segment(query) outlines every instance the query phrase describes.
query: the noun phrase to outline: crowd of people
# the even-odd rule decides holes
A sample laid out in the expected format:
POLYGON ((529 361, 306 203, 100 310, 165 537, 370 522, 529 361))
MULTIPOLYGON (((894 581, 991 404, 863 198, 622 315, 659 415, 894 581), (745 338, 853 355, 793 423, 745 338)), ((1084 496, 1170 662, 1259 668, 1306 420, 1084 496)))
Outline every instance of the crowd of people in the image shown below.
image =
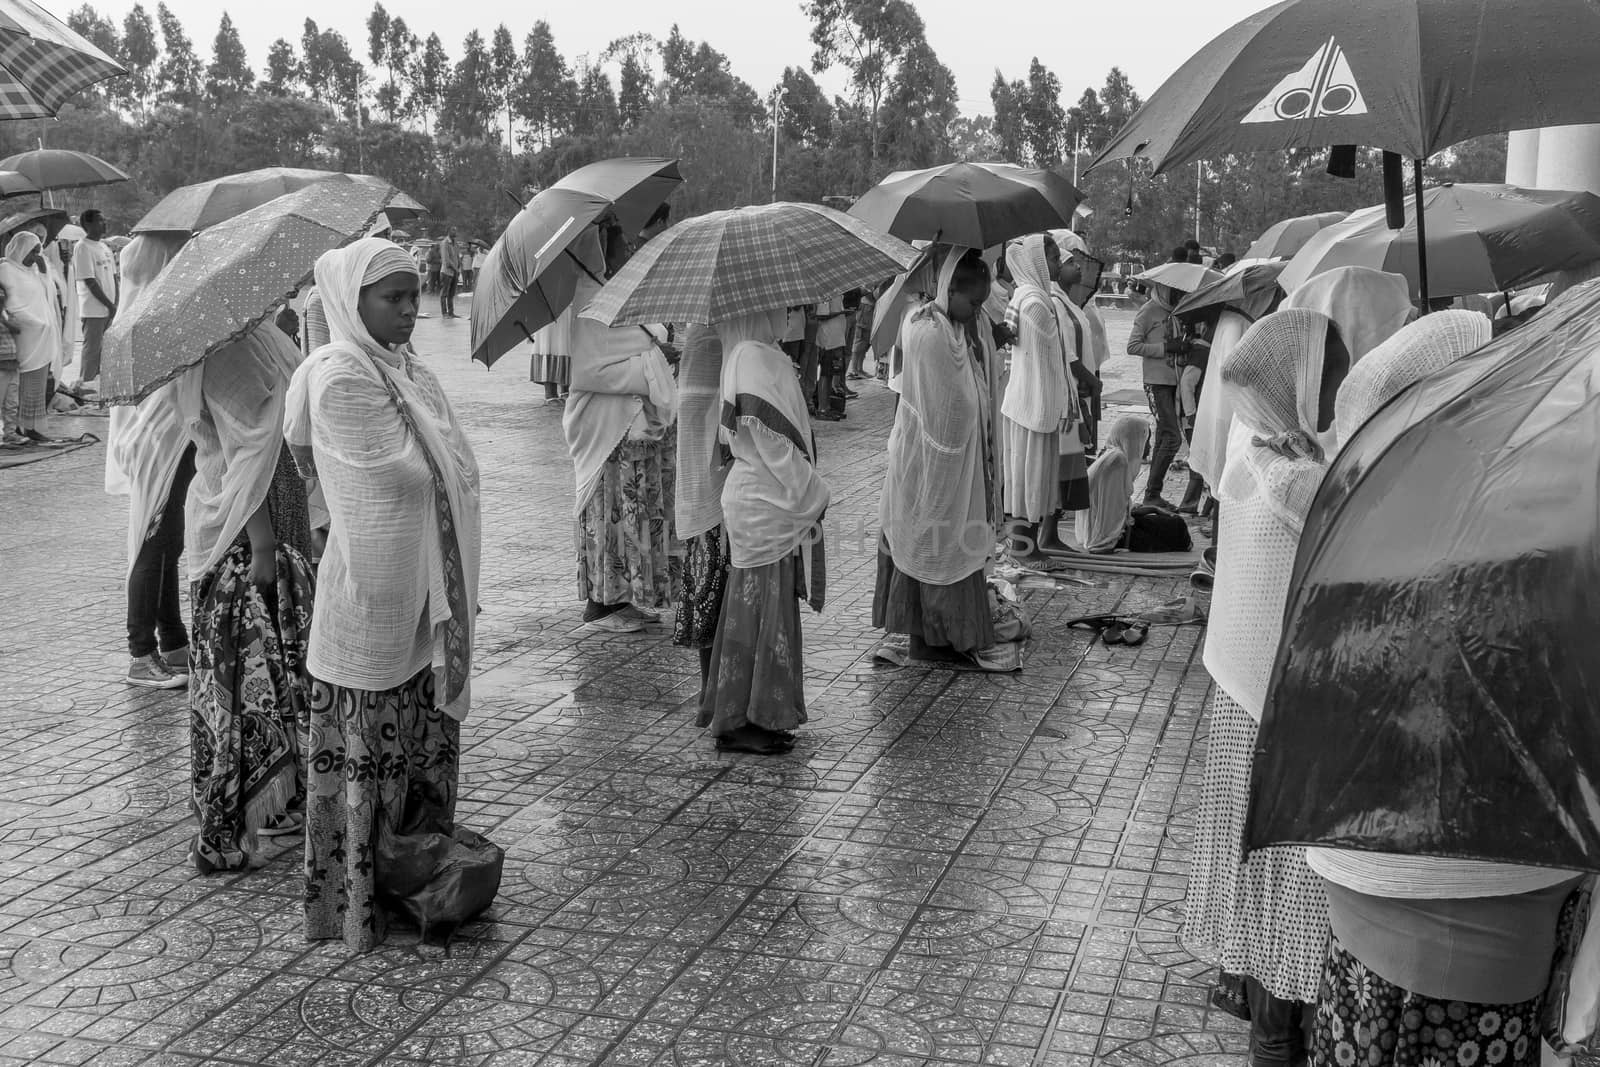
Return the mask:
MULTIPOLYGON (((669 220, 663 213, 635 235, 607 214, 571 246, 580 270, 573 306, 535 338, 534 367, 551 378, 574 471, 572 563, 584 626, 598 634, 638 633, 674 611, 673 640, 700 660, 698 719, 720 751, 782 755, 807 719, 801 610, 827 602, 826 485, 812 422, 842 416, 852 377, 873 368, 895 395, 879 515, 872 625, 907 640, 913 660, 1015 671, 1023 635, 993 580, 997 562, 1048 571, 1081 559, 1190 548, 1184 512, 1212 511, 1214 590, 1203 658, 1215 686, 1183 940, 1224 971, 1213 1002, 1249 1020, 1254 1064, 1475 1062, 1531 1064, 1558 916, 1579 872, 1302 847, 1241 848, 1257 735, 1306 513, 1333 456, 1390 397, 1488 341, 1490 320, 1465 309, 1418 316, 1403 277, 1358 267, 1321 273, 1257 319, 1226 305, 1179 317, 1180 290, 1156 285, 1135 319, 1126 352, 1141 361, 1150 417, 1123 413, 1102 433, 1102 370, 1111 357, 1082 236, 1062 230, 1027 235, 992 250, 933 244, 910 274, 870 289, 711 323, 607 327, 578 313, 669 220), (1190 489, 1176 506, 1161 493, 1168 470, 1187 439, 1190 489)), ((480 555, 478 470, 472 447, 436 378, 410 344, 426 282, 411 252, 372 236, 321 257, 303 314, 266 321, 117 417, 107 477, 131 497, 128 554, 129 683, 188 690, 192 732, 193 864, 202 873, 243 869, 266 836, 305 835, 305 934, 370 949, 387 926, 377 855, 396 832, 453 831, 462 718, 468 709, 480 555), (185 629, 177 575, 186 552, 192 613, 185 629)), ((0 270, 20 355, 58 323, 36 232, 13 237, 0 270)), ((85 284, 86 301, 134 300, 182 246, 182 238, 146 235, 122 251, 121 283, 85 284)))
POLYGON ((92 399, 99 385, 101 351, 105 332, 117 311, 121 297, 115 251, 106 239, 107 221, 99 210, 89 207, 78 216, 82 235, 73 240, 58 239, 64 228, 65 214, 34 212, 15 217, 0 237, 5 256, 0 262, 0 449, 26 448, 49 442, 48 420, 51 409, 73 410, 81 400, 92 399))

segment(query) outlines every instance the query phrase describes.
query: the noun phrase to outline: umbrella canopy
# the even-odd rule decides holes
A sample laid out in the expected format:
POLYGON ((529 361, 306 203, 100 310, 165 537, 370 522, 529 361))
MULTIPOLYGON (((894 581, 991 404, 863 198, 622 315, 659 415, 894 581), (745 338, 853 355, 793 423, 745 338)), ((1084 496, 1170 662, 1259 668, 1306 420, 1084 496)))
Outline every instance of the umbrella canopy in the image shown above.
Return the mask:
POLYGON ((857 286, 871 284, 906 270, 919 254, 904 242, 877 232, 857 218, 817 205, 780 202, 768 205, 715 212, 679 223, 643 247, 581 313, 609 325, 667 322, 715 323, 744 314, 818 302, 857 286))
POLYGON ((1348 217, 1349 212, 1333 211, 1295 217, 1282 220, 1266 229, 1249 248, 1244 256, 1244 260, 1286 258, 1294 255, 1316 234, 1327 227, 1343 221, 1348 217))
POLYGON ((1237 311, 1253 321, 1268 313, 1285 291, 1279 284, 1279 277, 1288 265, 1280 260, 1275 262, 1250 264, 1241 270, 1227 272, 1217 280, 1191 292, 1174 307, 1174 314, 1181 317, 1205 308, 1221 305, 1237 311))
POLYGON ((1009 164, 965 162, 892 175, 862 196, 848 212, 881 231, 906 240, 921 239, 984 249, 1027 234, 1071 227, 1075 209, 1084 196, 1070 181, 1049 170, 1024 168, 1009 164))
POLYGON ((11 214, 0 219, 0 242, 8 240, 14 233, 30 223, 41 221, 47 226, 47 240, 55 240, 63 228, 69 224, 70 216, 65 210, 54 208, 37 208, 11 214))
POLYGON ((1164 83, 1094 162, 1130 157, 1152 160, 1157 172, 1200 159, 1236 153, 1345 144, 1377 147, 1417 161, 1471 137, 1508 130, 1600 122, 1600 97, 1593 92, 1594 70, 1600 66, 1600 5, 1587 0, 1303 0, 1283 0, 1233 25, 1205 46, 1164 83))
POLYGON ((661 157, 626 157, 600 161, 574 170, 556 182, 551 188, 580 191, 595 194, 611 202, 624 231, 630 239, 642 230, 651 216, 683 182, 678 160, 661 157))
POLYGON ((37 149, 0 160, 0 170, 12 170, 23 174, 41 190, 81 188, 131 181, 131 175, 91 154, 61 149, 37 149))
POLYGON ((552 187, 537 194, 515 218, 479 266, 471 308, 472 358, 492 366, 498 359, 560 316, 574 299, 580 264, 566 251, 599 218, 613 207, 610 200, 596 193, 552 187))
POLYGON ((326 251, 341 247, 365 234, 396 195, 392 188, 356 182, 319 184, 279 198, 195 235, 131 307, 119 314, 106 335, 102 377, 104 397, 115 403, 134 403, 201 360, 213 350, 256 327, 311 279, 316 260, 326 251))
POLYGON ((53 117, 67 100, 100 81, 126 74, 126 70, 76 32, 67 27, 30 0, 7 0, 0 18, 0 120, 20 120, 53 117))
MULTIPOLYGON (((171 192, 132 227, 132 233, 159 232, 196 233, 281 196, 320 182, 363 182, 388 188, 388 183, 374 176, 301 168, 272 167, 234 174, 182 187, 171 192)), ((423 205, 402 193, 398 193, 385 211, 392 222, 427 213, 423 205)))
POLYGON ((1223 275, 1200 264, 1192 263, 1168 263, 1159 265, 1135 276, 1134 280, 1148 284, 1161 285, 1187 293, 1192 293, 1221 280, 1223 275))
POLYGON ((42 191, 34 182, 25 175, 15 171, 0 170, 0 198, 7 198, 22 195, 37 194, 42 191))
MULTIPOLYGON (((1435 187, 1424 192, 1424 220, 1428 246, 1428 290, 1434 298, 1509 290, 1524 285, 1552 272, 1581 267, 1600 259, 1600 198, 1591 193, 1521 189, 1513 186, 1464 184, 1435 187)), ((1279 281, 1289 292, 1313 275, 1341 266, 1365 266, 1407 276, 1415 296, 1421 291, 1416 214, 1409 211, 1405 228, 1388 230, 1382 205, 1357 212, 1344 222, 1319 232, 1292 260, 1279 281)))
POLYGON ((1532 321, 1407 390, 1369 420, 1344 447, 1322 485, 1305 524, 1258 744, 1246 846, 1293 842, 1600 871, 1600 716, 1600 670, 1583 650, 1596 618, 1595 590, 1600 587, 1600 314, 1600 282, 1570 292, 1532 321))
POLYGON ((918 297, 925 290, 933 288, 936 280, 927 268, 932 262, 935 251, 931 246, 922 250, 908 271, 897 276, 875 302, 870 345, 876 357, 886 358, 899 338, 899 331, 907 311, 916 306, 918 297))

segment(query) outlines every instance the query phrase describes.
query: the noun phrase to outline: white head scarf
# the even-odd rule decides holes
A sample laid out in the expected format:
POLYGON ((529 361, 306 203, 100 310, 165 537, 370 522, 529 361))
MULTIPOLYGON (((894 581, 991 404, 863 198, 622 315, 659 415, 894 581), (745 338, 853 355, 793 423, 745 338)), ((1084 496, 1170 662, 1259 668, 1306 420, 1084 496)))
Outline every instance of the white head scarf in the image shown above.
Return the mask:
POLYGON ((1007 323, 1016 333, 1011 372, 1002 409, 1005 416, 1033 434, 1047 434, 1061 431, 1063 420, 1070 422, 1076 416, 1076 396, 1063 351, 1069 326, 1062 321, 1064 310, 1057 302, 1045 250, 1046 234, 1031 234, 1008 249, 1007 262, 1017 283, 1007 313, 1007 323))
POLYGON ((342 248, 326 253, 317 261, 314 272, 315 283, 321 297, 331 343, 343 342, 354 345, 384 362, 394 365, 397 359, 395 351, 373 339, 359 315, 359 297, 361 289, 395 273, 406 273, 417 277, 415 262, 400 247, 385 239, 369 236, 342 248))
POLYGON ((1019 290, 1024 287, 1032 287, 1047 294, 1053 282, 1049 270, 1045 247, 1048 237, 1044 234, 1032 234, 1023 238, 1013 246, 1008 248, 1007 263, 1019 290))
POLYGON ((1324 452, 1318 440, 1319 405, 1322 375, 1331 320, 1315 311, 1292 309, 1268 315, 1253 325, 1221 366, 1223 387, 1231 392, 1237 419, 1255 436, 1240 456, 1229 456, 1221 487, 1223 503, 1242 503, 1261 495, 1276 518, 1298 534, 1325 469, 1324 452))
POLYGON ((1290 294, 1282 305, 1283 309, 1301 308, 1319 312, 1335 323, 1354 365, 1391 336, 1415 316, 1407 280, 1399 275, 1363 267, 1340 267, 1312 277, 1290 294))
POLYGON ((1339 390, 1335 407, 1335 428, 1342 447, 1375 413, 1411 385, 1431 375, 1487 343, 1493 334, 1490 320, 1478 312, 1449 310, 1431 314, 1411 323, 1375 349, 1353 369, 1339 390))

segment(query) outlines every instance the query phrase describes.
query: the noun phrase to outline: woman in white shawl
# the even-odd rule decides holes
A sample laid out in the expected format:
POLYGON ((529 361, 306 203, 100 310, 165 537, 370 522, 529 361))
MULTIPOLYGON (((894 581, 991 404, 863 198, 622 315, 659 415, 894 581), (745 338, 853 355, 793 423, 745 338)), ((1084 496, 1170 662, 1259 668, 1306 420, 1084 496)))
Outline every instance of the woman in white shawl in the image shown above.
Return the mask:
POLYGON ((1303 1006, 1316 1000, 1328 934, 1326 895, 1306 863, 1304 847, 1258 849, 1241 862, 1241 843, 1257 734, 1303 523, 1327 465, 1323 439, 1331 431, 1336 393, 1349 368, 1349 355, 1329 318, 1311 310, 1284 310, 1265 317, 1251 328, 1222 365, 1222 387, 1231 391, 1237 417, 1251 436, 1230 458, 1221 483, 1222 529, 1216 588, 1203 659, 1216 684, 1183 936, 1191 951, 1244 979, 1251 1018, 1254 1063, 1290 1063, 1303 1054, 1303 1006))
POLYGON ((258 832, 291 832, 299 826, 304 777, 298 761, 298 729, 309 705, 305 657, 315 581, 309 567, 309 525, 305 490, 282 443, 285 394, 301 355, 291 339, 270 321, 207 356, 176 382, 176 406, 195 451, 184 522, 193 619, 190 664, 191 771, 192 798, 199 824, 191 859, 202 873, 243 868, 254 851, 258 832))
POLYGON ((320 591, 307 660, 312 678, 307 790, 305 931, 308 939, 343 938, 348 947, 365 951, 383 940, 386 922, 377 900, 373 861, 381 833, 406 826, 451 833, 457 793, 460 723, 468 713, 481 538, 478 469, 474 453, 435 375, 409 347, 419 299, 419 279, 412 259, 390 241, 370 237, 321 256, 314 272, 333 340, 307 358, 292 382, 284 429, 302 473, 318 475, 331 518, 329 541, 318 571, 320 591))
MULTIPOLYGON (((1326 881, 1332 932, 1312 1039, 1313 1063, 1397 1063, 1383 1043, 1386 1037, 1421 1063, 1491 1063, 1528 1067, 1539 1063, 1541 1009, 1556 947, 1558 918, 1579 872, 1450 858, 1309 848, 1308 865, 1326 881)), ((1342 446, 1371 416, 1401 392, 1487 343, 1493 330, 1488 319, 1474 311, 1442 311, 1410 324, 1366 356, 1343 384, 1336 403, 1336 429, 1342 446)))
POLYGON ((0 262, 0 283, 6 291, 6 307, 18 332, 15 337, 19 371, 17 420, 21 433, 36 443, 49 440, 43 430, 47 416, 46 398, 47 380, 62 345, 61 320, 52 285, 44 266, 42 246, 38 236, 30 230, 22 230, 13 236, 6 247, 4 260, 0 262))
MULTIPOLYGON (((106 463, 106 492, 129 496, 127 563, 127 628, 130 663, 126 678, 130 684, 158 688, 184 688, 189 682, 189 641, 183 618, 178 574, 184 539, 184 513, 189 484, 194 474, 194 451, 177 403, 178 384, 166 383, 136 405, 118 405, 110 408, 106 463)), ((135 236, 121 254, 124 301, 129 309, 187 240, 187 234, 149 234, 135 236)))
POLYGON ((954 248, 946 255, 934 291, 938 296, 911 313, 900 335, 905 357, 901 396, 889 438, 886 474, 879 515, 881 534, 872 624, 889 632, 909 634, 911 655, 917 659, 964 658, 985 666, 985 652, 997 642, 989 604, 985 570, 994 542, 996 516, 991 513, 992 473, 988 446, 993 397, 991 374, 994 363, 991 331, 980 315, 990 284, 989 270, 977 250, 954 248))
POLYGON ((1079 531, 1078 539, 1088 552, 1107 554, 1123 547, 1132 513, 1132 498, 1143 463, 1144 453, 1150 434, 1149 422, 1142 417, 1129 415, 1120 417, 1112 426, 1102 449, 1089 471, 1091 504, 1086 516, 1086 526, 1079 531))
MULTIPOLYGON (((709 676, 711 657, 731 560, 727 538, 724 533, 721 495, 727 472, 716 460, 721 407, 722 341, 717 327, 696 324, 689 329, 678 370, 679 405, 674 506, 675 532, 685 545, 681 595, 674 622, 674 644, 698 650, 702 704, 709 676)), ((721 326, 736 344, 751 338, 739 335, 741 319, 721 326)), ((767 318, 759 317, 749 322, 763 327, 767 318)))
MULTIPOLYGON (((680 585, 681 558, 673 531, 677 398, 672 369, 654 331, 635 326, 612 328, 581 316, 572 322, 572 390, 564 411, 563 428, 574 466, 576 486, 574 511, 578 594, 585 602, 583 620, 589 629, 613 633, 636 632, 660 619, 659 611, 676 599, 680 585)), ((592 228, 573 249, 587 270, 580 273, 573 307, 585 308, 602 286, 600 278, 608 263, 618 270, 627 257, 612 248, 603 253, 600 232, 592 228)))
POLYGON ((1033 234, 1008 248, 1007 262, 1016 284, 1008 311, 1008 322, 1016 336, 1002 412, 1005 417, 1005 508, 1010 518, 1026 527, 1021 539, 1032 543, 1026 558, 1042 560, 1045 552, 1066 550, 1057 530, 1060 509, 1081 510, 1088 508, 1087 467, 1079 431, 1077 391, 1070 365, 1076 357, 1064 299, 1056 297, 1056 280, 1060 267, 1060 252, 1045 234, 1033 234))
POLYGON ((786 312, 778 309, 716 324, 723 351, 719 456, 728 468, 722 491, 723 528, 730 542, 731 564, 698 724, 710 727, 719 750, 774 754, 793 746, 792 732, 807 719, 799 601, 803 599, 819 612, 823 605, 827 576, 819 521, 830 500, 829 489, 817 471, 815 444, 805 399, 790 360, 778 346, 786 312))

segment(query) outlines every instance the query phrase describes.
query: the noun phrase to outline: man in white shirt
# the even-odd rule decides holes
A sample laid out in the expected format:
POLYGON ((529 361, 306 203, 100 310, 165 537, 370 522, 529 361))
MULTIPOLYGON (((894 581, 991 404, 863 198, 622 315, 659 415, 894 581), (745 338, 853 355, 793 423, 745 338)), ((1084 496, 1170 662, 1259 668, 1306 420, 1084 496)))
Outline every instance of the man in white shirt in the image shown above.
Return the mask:
POLYGON ((72 257, 73 273, 77 280, 77 292, 83 337, 81 368, 81 380, 86 383, 96 382, 99 376, 104 335, 117 310, 118 288, 114 255, 104 241, 107 225, 101 211, 91 208, 81 213, 79 223, 87 235, 75 245, 72 257))

